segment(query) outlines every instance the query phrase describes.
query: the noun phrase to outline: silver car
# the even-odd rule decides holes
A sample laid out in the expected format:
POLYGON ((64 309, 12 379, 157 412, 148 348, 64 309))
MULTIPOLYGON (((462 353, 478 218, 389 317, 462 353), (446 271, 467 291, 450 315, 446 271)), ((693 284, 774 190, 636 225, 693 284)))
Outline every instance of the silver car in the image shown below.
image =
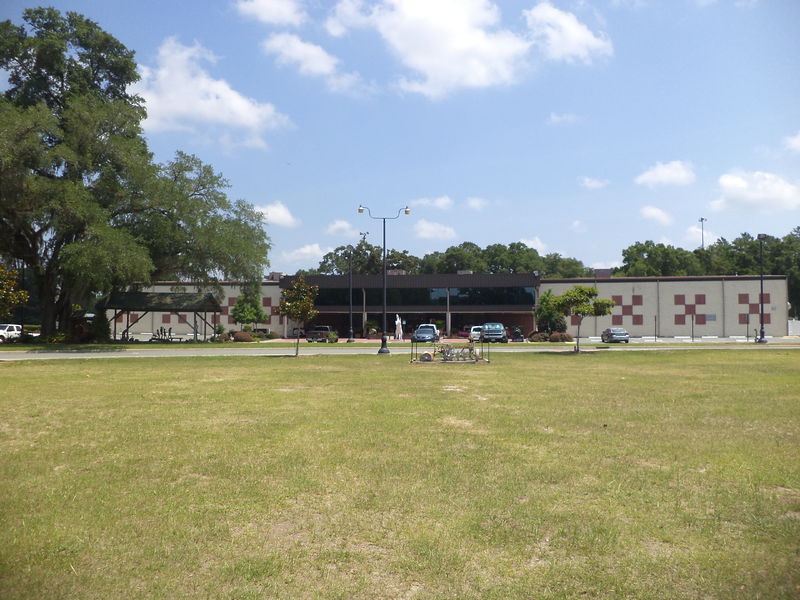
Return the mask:
POLYGON ((479 325, 471 327, 469 332, 468 337, 471 341, 480 341, 481 336, 483 329, 483 327, 479 325))
POLYGON ((620 342, 629 343, 630 339, 630 335, 624 328, 612 327, 604 330, 601 335, 601 339, 603 343, 620 342))

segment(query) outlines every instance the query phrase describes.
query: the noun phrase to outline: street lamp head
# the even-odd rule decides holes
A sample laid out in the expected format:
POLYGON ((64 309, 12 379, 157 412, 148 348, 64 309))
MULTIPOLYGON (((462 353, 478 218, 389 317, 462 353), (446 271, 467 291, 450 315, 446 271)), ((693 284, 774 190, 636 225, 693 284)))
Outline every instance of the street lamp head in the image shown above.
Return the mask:
POLYGON ((409 207, 407 205, 403 210, 404 214, 406 215, 410 215, 411 213, 411 211, 409 207))
POLYGON ((358 211, 359 214, 363 214, 365 211, 365 207, 359 204, 358 211))

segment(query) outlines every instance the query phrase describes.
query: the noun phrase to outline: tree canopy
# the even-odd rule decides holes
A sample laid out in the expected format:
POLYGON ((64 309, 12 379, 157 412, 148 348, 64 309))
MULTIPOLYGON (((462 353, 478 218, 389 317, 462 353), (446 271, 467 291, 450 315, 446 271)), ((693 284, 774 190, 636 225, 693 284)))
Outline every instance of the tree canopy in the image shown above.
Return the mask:
POLYGON ((616 276, 693 276, 716 275, 759 275, 761 270, 761 245, 763 244, 764 274, 786 275, 788 279, 788 294, 792 314, 796 317, 800 316, 800 225, 782 238, 767 235, 763 241, 748 233, 743 233, 731 242, 721 238, 709 246, 691 251, 651 241, 637 242, 622 251, 623 265, 614 271, 616 276))
POLYGON ((28 299, 28 294, 26 291, 17 289, 18 281, 18 274, 16 271, 7 269, 6 266, 0 263, 0 321, 4 321, 10 318, 13 310, 17 307, 26 303, 28 299))
POLYGON ((565 316, 578 316, 575 352, 580 352, 580 329, 583 319, 588 316, 603 316, 613 313, 614 301, 610 299, 598 298, 599 292, 597 288, 592 286, 576 285, 555 298, 555 303, 565 316))
POLYGON ((93 22, 76 13, 63 14, 48 7, 23 12, 24 25, 17 26, 8 21, 0 23, 0 67, 9 73, 9 87, 0 99, 0 255, 23 262, 32 274, 42 309, 42 332, 46 336, 58 329, 69 332, 73 304, 86 306, 94 296, 136 283, 147 284, 153 277, 187 279, 210 285, 222 278, 260 279, 267 264, 268 238, 253 207, 241 201, 230 202, 224 193, 228 182, 195 157, 178 152, 174 160, 164 165, 154 164, 140 127, 145 114, 142 99, 130 93, 128 87, 138 79, 133 53, 93 22))
MULTIPOLYGON (((279 314, 287 317, 299 323, 305 324, 316 316, 318 312, 315 308, 315 303, 320 287, 307 283, 304 276, 300 276, 293 281, 291 287, 283 291, 280 301, 279 310, 279 314)), ((298 330, 296 341, 296 351, 295 356, 299 355, 299 332, 298 330)))

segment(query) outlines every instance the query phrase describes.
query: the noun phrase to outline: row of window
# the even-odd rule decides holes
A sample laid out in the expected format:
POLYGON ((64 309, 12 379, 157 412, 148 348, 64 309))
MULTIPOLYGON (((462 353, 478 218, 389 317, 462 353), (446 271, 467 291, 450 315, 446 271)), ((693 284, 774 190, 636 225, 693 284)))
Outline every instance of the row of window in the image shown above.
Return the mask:
MULTIPOLYGON (((449 306, 512 305, 524 305, 533 306, 535 302, 535 292, 533 287, 503 287, 499 288, 450 288, 449 306)), ((387 292, 387 304, 397 306, 447 306, 447 288, 389 288, 387 292)), ((320 289, 316 302, 316 306, 345 306, 349 304, 349 288, 335 289, 320 289)), ((358 306, 365 304, 371 306, 383 305, 383 290, 372 288, 367 289, 353 288, 353 305, 358 306)))

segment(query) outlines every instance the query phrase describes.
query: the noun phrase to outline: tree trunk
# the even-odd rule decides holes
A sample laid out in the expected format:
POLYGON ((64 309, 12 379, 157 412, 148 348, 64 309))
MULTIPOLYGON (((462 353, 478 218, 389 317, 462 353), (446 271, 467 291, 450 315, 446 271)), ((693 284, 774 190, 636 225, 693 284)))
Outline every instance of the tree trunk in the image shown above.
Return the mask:
POLYGON ((298 357, 299 355, 299 345, 300 335, 299 328, 297 334, 296 338, 296 342, 295 357, 298 357))

